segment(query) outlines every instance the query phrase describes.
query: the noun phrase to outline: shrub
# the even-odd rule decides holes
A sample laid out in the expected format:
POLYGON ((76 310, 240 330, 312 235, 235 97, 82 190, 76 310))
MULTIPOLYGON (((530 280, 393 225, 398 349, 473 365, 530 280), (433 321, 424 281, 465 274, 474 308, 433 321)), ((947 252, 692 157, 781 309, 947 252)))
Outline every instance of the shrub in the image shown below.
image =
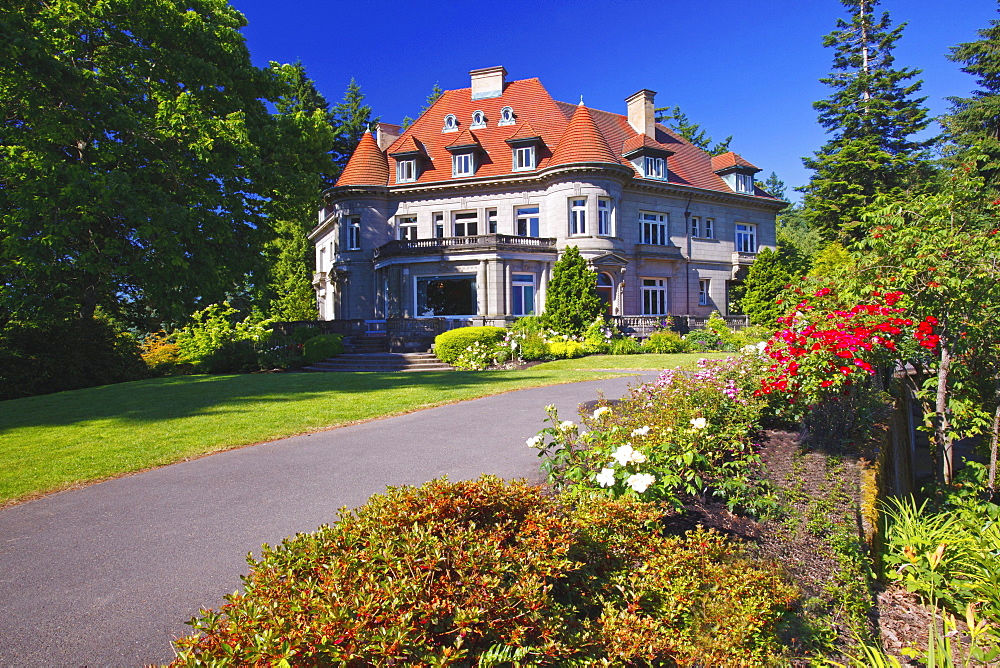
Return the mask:
POLYGON ((184 362, 181 356, 180 349, 173 337, 161 330, 146 336, 141 345, 141 356, 153 375, 159 376, 190 372, 192 369, 191 365, 184 362))
POLYGON ((517 653, 526 665, 715 665, 745 662, 768 666, 775 657, 775 624, 794 594, 772 567, 751 562, 715 533, 699 529, 683 537, 663 536, 656 528, 663 511, 629 499, 589 498, 573 503, 548 496, 524 483, 485 477, 467 482, 432 481, 418 488, 391 488, 353 512, 344 511, 340 522, 263 549, 260 561, 248 558, 251 570, 244 579, 244 593, 233 593, 218 613, 209 611, 191 622, 197 634, 178 640, 175 665, 235 664, 250 665, 485 665, 483 657, 517 653))
POLYGON ((270 335, 270 321, 261 318, 259 314, 253 312, 242 320, 237 319, 238 311, 227 303, 211 305, 193 314, 191 323, 174 334, 176 342, 185 361, 192 363, 198 370, 213 373, 257 370, 255 342, 265 341, 270 335))
POLYGON ((716 332, 710 329, 703 330, 693 330, 683 337, 685 341, 689 346, 691 350, 695 352, 716 351, 724 349, 724 341, 716 332))
POLYGON ((295 327, 289 336, 294 343, 303 344, 310 339, 321 334, 322 333, 319 327, 308 325, 295 327))
POLYGON ((688 352, 691 346, 677 333, 670 330, 663 329, 652 333, 642 345, 644 352, 660 354, 670 354, 688 352))
POLYGON ((486 345, 494 345, 504 340, 506 332, 505 328, 486 326, 478 327, 463 327, 444 332, 436 337, 434 348, 435 353, 440 360, 448 364, 454 364, 462 352, 476 342, 486 345))
POLYGON ((582 357, 585 353, 585 345, 579 341, 567 340, 565 341, 550 341, 547 345, 548 352, 551 357, 558 359, 564 359, 582 357))
POLYGON ((587 354, 603 354, 608 353, 612 341, 617 333, 616 328, 601 315, 590 325, 584 333, 584 352, 587 354))
POLYGON ((543 321, 558 333, 573 336, 581 335, 586 329, 603 311, 605 307, 597 292, 597 275, 587 265, 576 246, 568 246, 553 267, 552 276, 546 289, 546 298, 543 321))
POLYGON ((636 354, 642 351, 640 343, 634 338, 626 336, 622 338, 611 341, 609 348, 610 355, 621 355, 636 354))
POLYGON ((343 336, 336 334, 327 334, 325 335, 317 335, 307 340, 304 345, 303 352, 304 361, 308 364, 315 363, 344 352, 344 346, 342 340, 343 336))

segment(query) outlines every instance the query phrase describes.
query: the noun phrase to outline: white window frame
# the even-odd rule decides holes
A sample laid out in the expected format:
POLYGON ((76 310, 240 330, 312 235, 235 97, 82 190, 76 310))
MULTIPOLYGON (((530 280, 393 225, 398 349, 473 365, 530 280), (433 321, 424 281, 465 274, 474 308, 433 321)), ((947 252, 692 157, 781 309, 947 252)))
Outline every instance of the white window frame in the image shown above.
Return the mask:
POLYGON ((513 125, 515 121, 512 107, 506 106, 501 109, 500 114, 500 118, 497 124, 499 126, 504 126, 513 125))
POLYGON ((407 160, 399 160, 397 163, 397 172, 396 179, 397 183, 415 182, 417 178, 416 163, 416 159, 409 159, 407 160))
POLYGON ((498 216, 497 209, 491 208, 486 210, 487 230, 487 234, 496 234, 498 231, 498 216))
POLYGON ((520 171, 533 169, 536 167, 535 160, 535 147, 530 145, 513 148, 513 171, 520 171))
POLYGON ((598 200, 598 228, 597 232, 599 236, 613 236, 612 213, 612 202, 611 198, 601 197, 598 200))
POLYGON ((668 234, 669 219, 668 214, 644 211, 640 213, 640 243, 650 245, 669 245, 668 234))
POLYGON ((757 253, 756 224, 740 223, 736 223, 735 228, 735 246, 737 252, 746 253, 757 253))
POLYGON ((570 236, 585 236, 587 233, 586 218, 586 198, 573 197, 569 199, 569 232, 570 236))
POLYGON ((701 237, 701 233, 702 229, 701 224, 701 218, 697 216, 692 216, 690 219, 690 237, 701 237))
POLYGON ((417 216, 401 216, 397 220, 398 239, 402 241, 412 241, 417 240, 417 216))
POLYGON ((453 237, 478 236, 478 213, 466 211, 453 214, 452 225, 453 237), (474 226, 474 231, 470 234, 470 225, 474 226), (461 234, 459 232, 461 226, 461 234))
POLYGON ((710 293, 710 279, 699 279, 699 299, 698 304, 701 306, 705 306, 709 305, 710 293))
POLYGON ((361 250, 361 232, 360 217, 353 217, 348 219, 347 232, 347 250, 361 250))
POLYGON ((474 175, 475 171, 475 162, 473 152, 464 152, 462 153, 457 153, 453 155, 453 177, 466 176, 474 175))
POLYGON ((444 213, 433 213, 434 233, 435 238, 445 238, 444 213))
POLYGON ((487 124, 486 117, 483 111, 479 110, 475 110, 472 115, 472 122, 469 129, 485 128, 487 124))
POLYGON ((532 315, 536 312, 537 292, 535 274, 525 273, 511 273, 511 315, 518 316, 523 316, 532 315), (532 308, 528 309, 524 308, 527 300, 525 298, 525 288, 529 288, 531 297, 530 299, 532 308), (519 312, 515 306, 516 302, 515 294, 519 292, 521 296, 521 303, 522 307, 519 312))
POLYGON ((458 130, 458 126, 457 117, 453 114, 449 114, 445 116, 442 131, 444 133, 451 132, 455 132, 458 130))
POLYGON ((642 315, 667 315, 669 311, 668 286, 667 279, 661 278, 641 278, 642 304, 642 315))
POLYGON ((517 207, 515 211, 515 225, 514 232, 516 236, 529 237, 538 237, 540 230, 540 208, 537 204, 532 206, 527 206, 517 207), (522 228, 524 232, 522 235, 522 228))
POLYGON ((644 161, 644 174, 646 178, 660 180, 667 180, 668 173, 665 159, 661 157, 645 156, 644 161))
POLYGON ((715 239, 714 218, 704 218, 704 226, 703 230, 704 238, 709 239, 715 239))
POLYGON ((752 194, 755 192, 754 183, 754 176, 751 174, 745 174, 737 172, 735 176, 736 190, 738 192, 752 194))

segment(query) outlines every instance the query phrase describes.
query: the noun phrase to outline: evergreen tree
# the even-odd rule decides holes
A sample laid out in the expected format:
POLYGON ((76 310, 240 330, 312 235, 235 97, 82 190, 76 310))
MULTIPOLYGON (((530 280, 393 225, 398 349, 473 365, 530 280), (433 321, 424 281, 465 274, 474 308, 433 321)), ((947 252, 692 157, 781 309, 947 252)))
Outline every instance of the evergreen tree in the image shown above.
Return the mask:
POLYGON ((813 157, 804 159, 805 166, 815 171, 808 185, 801 189, 806 193, 804 205, 813 225, 829 238, 835 237, 860 218, 860 211, 879 194, 898 194, 926 174, 927 149, 935 139, 919 141, 912 137, 930 124, 923 98, 914 98, 921 85, 920 81, 910 82, 920 70, 894 68, 893 49, 906 24, 893 28, 887 11, 876 17, 873 11, 879 0, 840 0, 850 14, 850 20, 837 20, 837 29, 825 37, 823 45, 834 49, 833 74, 820 80, 834 90, 831 96, 812 105, 819 113, 819 122, 833 136, 813 157))
POLYGON ((543 317, 546 324, 558 332, 569 335, 581 335, 604 310, 604 305, 597 292, 597 275, 587 265, 576 246, 569 246, 554 265, 551 279, 548 284, 546 291, 545 311, 543 317))
MULTIPOLYGON (((430 93, 426 99, 426 103, 422 107, 418 117, 427 111, 437 100, 444 93, 438 82, 436 82, 433 87, 430 93)), ((409 127, 416 119, 406 116, 402 122, 402 128, 405 129, 409 127)))
POLYGON ((981 157, 977 160, 980 174, 985 178, 987 184, 995 189, 1000 188, 1000 20, 992 20, 989 27, 978 31, 979 40, 960 44, 952 48, 948 59, 963 64, 962 71, 975 76, 977 88, 969 98, 951 97, 952 109, 944 120, 949 136, 963 152, 975 145, 977 153, 981 157))
POLYGON ((687 116, 678 106, 657 108, 653 111, 657 114, 654 120, 665 125, 695 146, 714 155, 720 155, 729 151, 732 135, 720 142, 715 142, 699 124, 691 122, 687 116))
MULTIPOLYGON (((365 97, 357 81, 352 78, 345 92, 343 100, 334 107, 331 113, 335 136, 333 144, 333 153, 337 176, 343 170, 365 131, 377 123, 378 119, 371 119, 371 106, 362 104, 365 97)), ((332 186, 333 182, 329 182, 326 186, 332 186)))
POLYGON ((772 172, 765 182, 763 182, 762 187, 770 194, 777 198, 787 202, 789 201, 786 195, 787 190, 785 182, 778 178, 776 172, 772 172))
POLYGON ((780 247, 776 252, 767 247, 760 251, 750 268, 743 286, 743 294, 739 302, 740 309, 749 317, 751 324, 773 327, 777 317, 783 315, 787 309, 775 301, 789 284, 798 281, 808 267, 808 263, 793 247, 780 247))

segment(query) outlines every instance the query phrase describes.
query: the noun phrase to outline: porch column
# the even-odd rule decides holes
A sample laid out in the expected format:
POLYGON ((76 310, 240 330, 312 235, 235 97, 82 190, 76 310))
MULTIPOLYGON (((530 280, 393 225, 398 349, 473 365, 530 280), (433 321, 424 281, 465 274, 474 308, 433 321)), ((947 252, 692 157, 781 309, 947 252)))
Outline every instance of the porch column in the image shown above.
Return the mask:
POLYGON ((484 316, 487 314, 489 305, 488 292, 487 264, 485 260, 480 260, 477 272, 477 315, 484 316))

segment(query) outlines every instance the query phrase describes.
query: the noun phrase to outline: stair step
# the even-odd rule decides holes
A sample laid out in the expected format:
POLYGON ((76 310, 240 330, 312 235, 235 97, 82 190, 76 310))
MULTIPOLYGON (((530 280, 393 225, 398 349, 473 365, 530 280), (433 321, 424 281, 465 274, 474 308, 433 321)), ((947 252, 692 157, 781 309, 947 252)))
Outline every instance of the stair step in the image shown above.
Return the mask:
POLYGON ((352 353, 338 355, 305 367, 302 370, 317 372, 392 372, 415 371, 449 371, 454 370, 452 366, 441 363, 433 353, 386 353, 352 353))

